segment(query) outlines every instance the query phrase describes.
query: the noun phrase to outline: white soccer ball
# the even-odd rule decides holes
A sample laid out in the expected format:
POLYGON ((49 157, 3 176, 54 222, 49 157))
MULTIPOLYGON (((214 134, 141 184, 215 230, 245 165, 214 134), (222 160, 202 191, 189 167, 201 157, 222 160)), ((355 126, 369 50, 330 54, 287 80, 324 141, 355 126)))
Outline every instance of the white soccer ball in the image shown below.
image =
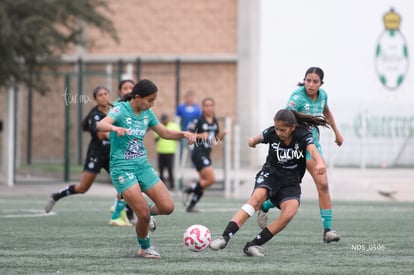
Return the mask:
POLYGON ((202 251, 208 247, 211 240, 211 232, 206 226, 198 224, 196 224, 189 227, 185 230, 183 238, 184 244, 189 250, 196 252, 202 251))

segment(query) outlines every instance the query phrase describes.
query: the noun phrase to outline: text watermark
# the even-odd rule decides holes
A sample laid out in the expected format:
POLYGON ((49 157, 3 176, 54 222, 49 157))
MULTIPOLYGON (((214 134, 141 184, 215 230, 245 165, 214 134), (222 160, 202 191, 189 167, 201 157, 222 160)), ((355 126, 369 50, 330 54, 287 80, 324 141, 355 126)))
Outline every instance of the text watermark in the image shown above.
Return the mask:
POLYGON ((377 244, 373 243, 371 244, 352 244, 351 246, 351 250, 356 251, 366 252, 381 251, 385 251, 386 247, 384 244, 377 244))

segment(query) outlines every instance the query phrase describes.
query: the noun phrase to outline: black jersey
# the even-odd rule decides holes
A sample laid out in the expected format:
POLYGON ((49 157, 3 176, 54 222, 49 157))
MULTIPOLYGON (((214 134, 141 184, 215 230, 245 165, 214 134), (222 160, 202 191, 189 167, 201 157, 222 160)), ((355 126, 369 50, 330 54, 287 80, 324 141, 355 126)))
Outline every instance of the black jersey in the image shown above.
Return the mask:
POLYGON ((195 119, 191 125, 189 127, 189 131, 197 134, 201 133, 208 132, 208 137, 205 139, 197 139, 195 143, 194 144, 194 149, 192 150, 202 150, 211 151, 211 149, 212 145, 216 142, 218 142, 216 138, 219 132, 219 125, 217 120, 216 117, 213 118, 212 123, 209 123, 204 116, 200 116, 199 118, 195 119))
POLYGON ((312 134, 307 128, 297 127, 292 134, 292 139, 290 145, 285 145, 276 134, 274 125, 262 131, 263 139, 262 143, 269 144, 268 156, 262 170, 266 171, 283 179, 283 182, 290 184, 296 184, 301 182, 306 170, 306 149, 309 144, 314 144, 312 134))
POLYGON ((102 139, 104 140, 98 139, 96 126, 99 121, 106 117, 106 114, 99 110, 97 106, 96 106, 89 112, 87 120, 87 128, 91 135, 91 140, 89 146, 92 149, 98 150, 102 152, 102 154, 108 154, 109 156, 110 143, 108 139, 102 139))

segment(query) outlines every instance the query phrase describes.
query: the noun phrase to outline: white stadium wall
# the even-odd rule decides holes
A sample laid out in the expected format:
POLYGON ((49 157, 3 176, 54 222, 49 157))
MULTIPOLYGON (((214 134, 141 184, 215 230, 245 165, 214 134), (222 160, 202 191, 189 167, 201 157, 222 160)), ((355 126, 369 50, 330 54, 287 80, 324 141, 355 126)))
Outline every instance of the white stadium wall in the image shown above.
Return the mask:
POLYGON ((344 144, 340 148, 335 145, 332 131, 323 130, 321 140, 327 162, 334 162, 335 166, 390 167, 414 167, 414 13, 414 1, 398 0, 357 1, 301 0, 284 1, 262 0, 260 10, 260 35, 258 80, 259 84, 259 104, 261 129, 269 125, 276 110, 284 107, 291 92, 295 89, 298 82, 303 80, 306 69, 312 66, 319 66, 325 71, 324 88, 328 93, 328 104, 344 137, 344 144), (396 13, 387 16, 387 28, 384 24, 384 16, 392 10, 396 13))

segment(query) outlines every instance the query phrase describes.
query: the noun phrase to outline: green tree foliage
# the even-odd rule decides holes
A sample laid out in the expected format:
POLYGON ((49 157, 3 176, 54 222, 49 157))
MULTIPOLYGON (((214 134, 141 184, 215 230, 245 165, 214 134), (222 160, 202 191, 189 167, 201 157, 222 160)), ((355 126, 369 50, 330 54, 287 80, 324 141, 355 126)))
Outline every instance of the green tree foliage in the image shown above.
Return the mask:
POLYGON ((104 14, 110 12, 106 0, 0 0, 0 88, 10 85, 11 81, 28 84, 31 74, 34 87, 43 92, 47 88, 41 81, 44 69, 53 71, 57 68, 52 64, 56 64, 60 55, 72 47, 78 45, 85 46, 87 42, 83 38, 83 33, 86 26, 96 27, 116 41, 117 37, 116 31, 112 23, 104 14))

